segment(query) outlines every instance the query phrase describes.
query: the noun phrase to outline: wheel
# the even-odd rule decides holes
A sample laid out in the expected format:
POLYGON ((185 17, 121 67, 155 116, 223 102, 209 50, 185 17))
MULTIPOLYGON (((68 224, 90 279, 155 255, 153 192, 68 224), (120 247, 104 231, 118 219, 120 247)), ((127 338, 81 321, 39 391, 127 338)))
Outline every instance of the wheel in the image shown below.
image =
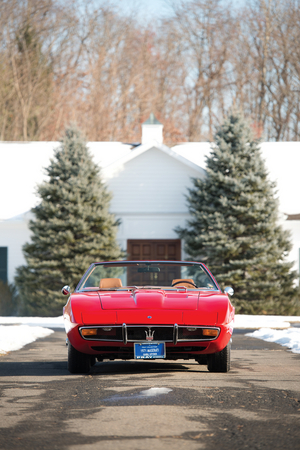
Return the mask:
POLYGON ((90 371, 91 367, 91 356, 85 354, 78 351, 72 346, 70 342, 68 344, 68 369, 70 373, 87 373, 90 371))
POLYGON ((96 363, 96 358, 93 356, 92 355, 90 359, 91 361, 91 366, 94 366, 96 363))
POLYGON ((231 343, 229 342, 227 346, 221 351, 214 354, 208 355, 208 362, 207 367, 210 372, 229 372, 230 368, 230 359, 231 347, 231 343))

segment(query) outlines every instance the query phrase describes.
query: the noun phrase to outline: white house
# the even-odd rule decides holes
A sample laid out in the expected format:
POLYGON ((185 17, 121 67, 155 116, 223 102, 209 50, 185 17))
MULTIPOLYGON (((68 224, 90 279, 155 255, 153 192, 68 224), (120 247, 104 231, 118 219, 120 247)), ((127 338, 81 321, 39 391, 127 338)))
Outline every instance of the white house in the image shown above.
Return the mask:
MULTIPOLYGON (((95 162, 101 167, 102 176, 112 194, 111 210, 121 221, 118 234, 118 239, 121 246, 133 259, 179 259, 184 257, 182 244, 174 230, 178 226, 184 226, 189 215, 186 199, 187 188, 192 186, 191 177, 205 177, 205 158, 210 152, 210 143, 187 143, 170 148, 164 145, 162 139, 163 126, 151 115, 143 125, 141 146, 132 145, 115 142, 90 142, 88 145, 95 162)), ((44 170, 48 165, 58 142, 2 142, 0 146, 0 249, 0 278, 13 282, 16 267, 25 263, 21 246, 31 238, 28 223, 31 216, 30 209, 37 204, 38 200, 35 193, 36 185, 46 178, 44 170)), ((261 148, 269 173, 270 179, 277 182, 282 225, 292 232, 293 249, 289 258, 295 262, 295 267, 299 270, 300 228, 300 203, 298 195, 300 191, 300 179, 298 172, 300 165, 300 141, 289 143, 262 143, 261 148)))

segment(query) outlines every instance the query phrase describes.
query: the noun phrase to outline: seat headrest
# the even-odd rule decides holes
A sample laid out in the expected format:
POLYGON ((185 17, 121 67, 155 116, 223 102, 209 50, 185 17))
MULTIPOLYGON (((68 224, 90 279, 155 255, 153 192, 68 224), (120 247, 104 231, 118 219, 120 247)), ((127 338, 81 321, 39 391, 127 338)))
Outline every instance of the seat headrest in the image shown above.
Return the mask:
POLYGON ((193 279, 189 279, 188 278, 184 279, 175 279, 172 281, 172 285, 177 282, 179 283, 173 287, 177 287, 182 286, 192 289, 196 289, 194 288, 196 287, 189 283, 185 283, 188 281, 192 283, 194 283, 193 279))
POLYGON ((100 284, 99 287, 102 288, 117 288, 122 287, 122 283, 120 278, 103 278, 100 280, 100 284))

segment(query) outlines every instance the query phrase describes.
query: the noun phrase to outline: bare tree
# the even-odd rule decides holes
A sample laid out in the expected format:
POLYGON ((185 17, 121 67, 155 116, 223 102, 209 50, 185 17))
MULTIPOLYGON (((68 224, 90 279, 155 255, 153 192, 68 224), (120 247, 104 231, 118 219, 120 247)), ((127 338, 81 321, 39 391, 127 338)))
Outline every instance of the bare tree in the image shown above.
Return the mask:
POLYGON ((65 125, 72 121, 80 124, 89 140, 118 140, 126 142, 136 142, 141 140, 141 123, 153 112, 164 124, 165 142, 171 145, 177 142, 210 140, 218 123, 232 104, 236 105, 252 118, 253 126, 258 134, 269 140, 299 139, 300 101, 300 15, 299 0, 252 0, 244 6, 234 6, 222 0, 168 0, 172 5, 170 15, 157 23, 145 24, 134 11, 124 13, 113 0, 92 0, 85 2, 78 0, 1 0, 0 5, 0 138, 8 140, 58 140, 65 125))
POLYGON ((228 62, 229 45, 231 33, 231 19, 228 8, 224 7, 221 1, 217 0, 212 1, 206 0, 196 0, 189 2, 174 3, 174 18, 168 23, 173 30, 173 34, 181 53, 183 70, 182 79, 182 93, 185 105, 185 116, 187 123, 187 139, 193 141, 211 138, 213 133, 213 125, 219 113, 218 106, 223 103, 228 81, 227 73, 229 69, 228 62))
POLYGON ((26 140, 45 139, 53 138, 58 130, 57 118, 61 116, 62 105, 69 89, 77 54, 80 43, 74 42, 77 30, 74 26, 75 19, 72 9, 51 0, 30 0, 26 1, 12 0, 8 2, 2 2, 0 6, 0 14, 2 49, 0 56, 2 63, 5 90, 2 94, 0 102, 4 105, 1 128, 1 138, 26 140))

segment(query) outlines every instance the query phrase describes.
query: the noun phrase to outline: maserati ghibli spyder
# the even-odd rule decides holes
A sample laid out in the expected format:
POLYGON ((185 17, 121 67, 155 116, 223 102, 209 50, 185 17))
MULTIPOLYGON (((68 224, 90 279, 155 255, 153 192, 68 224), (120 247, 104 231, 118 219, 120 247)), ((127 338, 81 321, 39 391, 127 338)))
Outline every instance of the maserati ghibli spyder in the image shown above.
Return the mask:
POLYGON ((68 286, 62 287, 62 293, 69 296, 63 311, 68 347, 68 370, 72 373, 88 373, 96 361, 121 359, 150 360, 155 359, 178 360, 194 359, 200 364, 207 365, 209 372, 228 372, 230 368, 230 354, 231 338, 233 330, 234 310, 228 296, 233 294, 233 289, 229 287, 222 292, 216 280, 205 265, 197 262, 175 261, 114 261, 114 262, 92 263, 72 294, 68 286))

